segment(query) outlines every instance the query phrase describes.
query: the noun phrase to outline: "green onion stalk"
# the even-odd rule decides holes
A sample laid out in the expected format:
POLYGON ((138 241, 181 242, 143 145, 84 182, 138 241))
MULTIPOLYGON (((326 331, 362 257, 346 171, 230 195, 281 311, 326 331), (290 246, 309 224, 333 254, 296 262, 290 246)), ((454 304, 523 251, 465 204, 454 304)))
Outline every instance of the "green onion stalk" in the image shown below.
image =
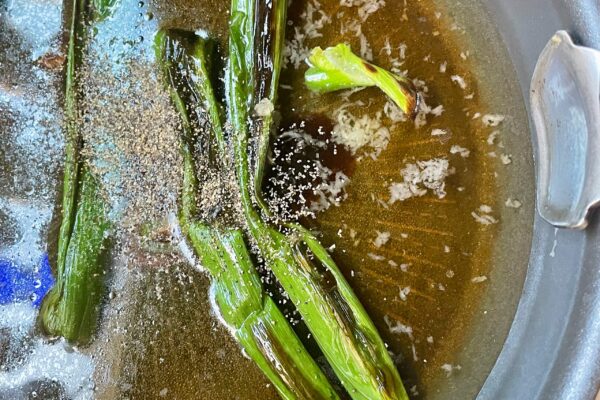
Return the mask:
POLYGON ((47 335, 63 337, 72 343, 81 345, 89 343, 95 331, 105 287, 105 268, 110 226, 106 205, 100 193, 100 183, 92 174, 88 165, 81 159, 80 152, 82 139, 78 122, 79 106, 78 102, 80 85, 77 70, 81 62, 88 30, 92 26, 110 15, 115 6, 115 0, 74 0, 69 18, 69 38, 66 62, 65 95, 64 111, 66 123, 66 139, 61 223, 58 238, 58 247, 56 275, 56 284, 47 294, 42 302, 39 317, 41 328, 47 335))
POLYGON ((243 233, 240 229, 205 223, 198 216, 196 199, 200 178, 197 173, 194 157, 194 148, 202 138, 216 145, 216 155, 213 159, 222 169, 226 163, 226 147, 219 110, 209 78, 209 44, 207 40, 183 32, 162 30, 155 37, 156 57, 173 103, 180 117, 182 134, 181 151, 184 165, 183 182, 179 218, 181 230, 211 276, 211 291, 222 319, 230 327, 246 353, 260 368, 284 399, 338 399, 337 395, 321 370, 308 353, 286 319, 268 294, 263 290, 260 278, 248 252, 243 233), (194 113, 202 112, 210 127, 208 139, 194 130, 194 125, 201 117, 194 113))
POLYGON ((408 116, 413 116, 417 111, 420 98, 413 83, 407 77, 398 75, 388 71, 365 60, 354 54, 348 45, 342 43, 324 50, 319 47, 313 48, 307 60, 309 67, 305 74, 305 82, 308 88, 315 92, 322 93, 355 88, 377 86, 408 116))
POLYGON ((298 224, 281 223, 273 217, 260 198, 261 182, 266 160, 266 148, 272 129, 272 117, 251 118, 251 111, 260 103, 275 103, 280 69, 285 20, 286 0, 232 0, 230 23, 229 57, 225 80, 229 122, 231 126, 237 182, 248 231, 268 265, 297 309, 341 383, 354 400, 401 399, 408 398, 397 370, 377 330, 335 263, 313 234, 298 224), (259 147, 255 161, 250 159, 249 138, 251 134, 258 138, 259 147), (256 55, 262 48, 268 48, 268 59, 262 54, 262 62, 258 62, 256 55), (250 171, 250 161, 254 162, 253 175, 250 171), (260 41, 270 41, 270 45, 263 45, 260 41), (270 88, 261 92, 263 87, 270 88))

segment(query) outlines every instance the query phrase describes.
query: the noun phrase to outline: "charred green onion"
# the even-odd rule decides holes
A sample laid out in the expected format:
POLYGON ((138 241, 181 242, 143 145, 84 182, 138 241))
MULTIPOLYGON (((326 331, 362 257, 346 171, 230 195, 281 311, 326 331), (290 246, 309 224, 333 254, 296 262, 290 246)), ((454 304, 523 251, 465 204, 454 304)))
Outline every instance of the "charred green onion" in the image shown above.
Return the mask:
POLYGON ((305 82, 308 88, 317 92, 326 92, 363 87, 377 86, 390 97, 403 112, 410 116, 415 114, 418 104, 418 95, 411 81, 405 77, 394 74, 366 61, 354 54, 349 46, 345 44, 339 44, 334 47, 329 47, 324 50, 319 47, 313 48, 307 61, 310 67, 305 74, 305 82))
MULTIPOLYGON (((229 60, 226 79, 227 102, 232 134, 237 181, 249 233, 257 244, 263 257, 298 310, 342 384, 354 400, 408 399, 397 371, 377 330, 341 273, 327 252, 311 233, 298 225, 268 222, 264 218, 271 215, 260 200, 260 188, 263 165, 255 166, 255 176, 252 180, 249 170, 249 137, 251 132, 259 138, 259 143, 266 143, 272 122, 272 118, 264 118, 258 123, 249 124, 250 111, 260 107, 259 103, 274 103, 280 64, 275 61, 258 63, 254 56, 261 47, 259 40, 270 40, 276 46, 281 46, 285 11, 286 0, 233 0, 231 10, 229 48, 229 60), (272 90, 264 92, 265 99, 255 93, 265 81, 272 90), (277 29, 263 29, 276 23, 277 29)), ((270 57, 277 58, 282 50, 271 47, 270 57)), ((265 163, 260 150, 254 163, 265 163)))
MULTIPOLYGON (((197 37, 185 38, 176 32, 158 32, 155 44, 156 58, 181 121, 183 168, 183 186, 179 219, 181 229, 212 278, 212 291, 221 315, 247 353, 257 364, 285 399, 338 399, 337 395, 271 298, 264 290, 247 248, 245 234, 249 236, 299 312, 341 383, 354 400, 389 400, 408 399, 400 377, 378 332, 331 257, 313 234, 301 226, 278 220, 262 201, 261 188, 274 119, 272 113, 276 100, 286 19, 287 0, 232 0, 228 62, 225 79, 228 124, 225 132, 209 76, 208 41, 197 37), (244 228, 198 217, 197 196, 201 182, 194 155, 198 144, 209 146, 209 162, 216 164, 216 170, 225 170, 233 163, 236 181, 234 199, 240 198, 244 228), (197 143, 203 136, 194 130, 201 115, 209 124, 207 143, 197 143)), ((78 86, 76 69, 81 59, 83 45, 88 27, 108 16, 115 7, 115 0, 74 0, 68 51, 65 102, 67 137, 62 219, 58 246, 57 283, 44 300, 40 314, 42 327, 49 334, 62 336, 75 343, 88 343, 94 331, 104 287, 104 259, 110 225, 97 181, 79 155, 81 137, 78 126, 78 86)), ((342 44, 330 49, 313 51, 307 81, 311 89, 322 92, 361 86, 378 86, 388 94, 406 114, 412 114, 417 107, 417 97, 408 81, 362 60, 342 44)))
POLYGON ((53 336, 62 336, 71 342, 78 344, 85 344, 89 342, 95 330, 102 298, 104 292, 105 256, 110 225, 106 212, 106 208, 99 190, 99 183, 80 156, 81 136, 77 120, 78 116, 78 96, 79 84, 76 70, 80 64, 88 27, 108 16, 115 5, 115 0, 105 1, 95 0, 92 7, 87 0, 74 0, 71 14, 66 71, 65 102, 66 141, 61 223, 59 232, 56 277, 56 284, 48 293, 42 302, 39 319, 43 332, 53 336))
POLYGON ((215 160, 224 166, 226 158, 225 143, 221 126, 218 107, 208 76, 207 46, 205 39, 182 37, 181 33, 160 31, 155 40, 156 54, 168 87, 173 102, 180 116, 182 124, 182 151, 184 166, 184 179, 179 219, 181 228, 212 278, 211 290, 223 319, 232 330, 248 356, 253 359, 273 384, 284 399, 338 399, 337 395, 322 372, 308 353, 275 303, 263 290, 259 276, 250 258, 241 230, 210 225, 199 220, 197 216, 196 198, 200 177, 197 176, 193 154, 195 142, 201 138, 193 128, 192 112, 200 110, 209 120, 210 136, 206 141, 216 143, 215 160))

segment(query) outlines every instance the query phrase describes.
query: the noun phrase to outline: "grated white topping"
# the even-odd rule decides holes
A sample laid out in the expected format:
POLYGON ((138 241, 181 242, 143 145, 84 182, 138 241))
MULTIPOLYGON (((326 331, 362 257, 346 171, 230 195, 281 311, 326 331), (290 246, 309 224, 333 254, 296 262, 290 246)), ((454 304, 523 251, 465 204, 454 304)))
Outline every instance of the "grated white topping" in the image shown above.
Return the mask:
POLYGON ((505 120, 505 116, 504 115, 496 114, 486 114, 482 116, 482 121, 486 126, 491 127, 495 127, 505 120))
POLYGON ((301 15, 302 26, 294 28, 294 32, 291 39, 287 41, 284 50, 284 65, 290 63, 297 69, 303 64, 310 54, 310 48, 307 40, 323 37, 320 31, 327 23, 331 22, 331 18, 321 9, 321 4, 316 0, 307 2, 305 11, 301 15))
POLYGON ((441 73, 445 73, 447 70, 447 61, 444 61, 444 62, 440 64, 439 71, 441 73))
POLYGON ((377 236, 376 237, 373 242, 374 246, 378 248, 379 248, 387 244, 391 236, 390 232, 383 231, 385 232, 376 231, 377 236))
POLYGON ((413 338, 413 331, 412 327, 405 325, 398 321, 393 321, 388 315, 384 316, 384 320, 386 323, 390 332, 392 333, 399 334, 406 334, 412 342, 413 338))
POLYGON ((374 253, 367 253, 368 257, 375 261, 381 261, 385 260, 385 257, 382 256, 374 253))
POLYGON ((372 62, 373 58, 373 52, 369 42, 362 30, 362 24, 360 20, 354 19, 347 23, 344 23, 341 28, 341 34, 343 35, 347 33, 354 33, 354 36, 358 38, 360 47, 359 51, 359 55, 363 58, 372 62))
POLYGON ((411 292, 411 288, 409 287, 403 287, 405 288, 400 288, 399 292, 399 296, 402 301, 406 301, 407 299, 408 294, 411 292))
POLYGON ((406 114, 397 106, 395 102, 388 100, 384 106, 383 111, 385 116, 389 119, 394 123, 403 122, 407 120, 406 114))
POLYGON ((461 89, 465 90, 467 87, 467 85, 465 81, 461 76, 457 75, 452 75, 451 78, 452 82, 456 83, 461 89))
POLYGON ((508 198, 505 203, 506 206, 510 208, 514 208, 516 209, 521 207, 522 205, 522 204, 519 200, 515 199, 508 198))
POLYGON ((487 140, 487 144, 489 145, 493 145, 495 142, 497 138, 500 133, 499 131, 494 131, 488 136, 487 140))
POLYGON ((446 376, 449 377, 452 375, 453 371, 457 370, 457 371, 462 369, 463 368, 459 365, 453 365, 446 363, 441 366, 441 369, 446 372, 446 376))
POLYGON ((390 131, 382 122, 382 112, 377 112, 374 117, 365 114, 365 115, 358 117, 354 115, 347 110, 343 108, 337 111, 335 118, 336 122, 332 132, 332 140, 336 143, 344 145, 354 155, 363 155, 358 152, 365 147, 371 148, 367 151, 362 153, 376 159, 382 151, 386 149, 390 139, 390 131))
POLYGON ((492 208, 486 205, 481 205, 477 210, 472 212, 471 214, 476 221, 477 222, 483 225, 488 225, 495 224, 499 221, 491 215, 492 208))
POLYGON ((358 7, 358 15, 362 22, 366 21, 370 16, 381 8, 385 6, 385 0, 340 0, 340 5, 346 7, 358 7))
POLYGON ((413 356, 414 361, 418 361, 418 357, 416 352, 416 348, 414 342, 413 330, 412 327, 405 325, 398 321, 393 321, 389 316, 385 315, 384 319, 391 333, 398 334, 406 334, 412 343, 411 345, 413 356))
MULTIPOLYGON (((277 214, 289 219, 294 220, 301 216, 314 218, 317 213, 328 209, 332 206, 338 206, 348 197, 345 189, 350 180, 342 171, 335 172, 326 166, 319 160, 314 160, 291 173, 275 163, 273 170, 276 174, 268 179, 275 188, 283 189, 282 193, 270 192, 268 198, 269 205, 277 214), (297 204, 300 209, 294 210, 288 205, 297 204), (306 191, 313 195, 309 199, 305 197, 306 191), (304 181, 307 177, 309 182, 304 181)), ((300 127, 296 127, 282 133, 277 140, 290 141, 296 145, 293 152, 282 153, 279 149, 273 152, 274 159, 281 163, 289 165, 293 154, 306 148, 323 149, 327 148, 327 142, 311 136, 300 127)))
MULTIPOLYGON (((317 200, 310 202, 310 211, 315 212, 320 212, 326 210, 333 205, 337 207, 347 198, 347 194, 345 188, 350 181, 349 177, 339 170, 335 174, 333 179, 324 179, 313 191, 317 198, 317 200)), ((331 176, 331 170, 323 165, 318 161, 317 164, 322 172, 322 178, 331 176)))
POLYGON ((255 114, 260 117, 266 117, 272 114, 274 110, 274 106, 272 102, 267 98, 263 98, 255 105, 254 110, 255 114))
POLYGON ((512 160, 511 155, 503 154, 500 157, 502 164, 507 165, 511 164, 512 162, 512 160))
POLYGON ((413 197, 420 197, 425 195, 429 190, 435 194, 438 198, 442 198, 446 196, 445 187, 445 179, 450 173, 448 160, 444 158, 433 158, 435 159, 406 164, 405 168, 400 171, 403 178, 403 182, 397 183, 392 183, 389 188, 391 198, 388 203, 392 204, 398 201, 403 201, 413 197))
POLYGON ((470 153, 470 150, 467 149, 458 145, 453 145, 452 147, 451 145, 450 152, 452 154, 458 154, 462 157, 465 158, 469 157, 470 153))
MULTIPOLYGON (((434 108, 432 108, 427 104, 424 96, 421 96, 421 100, 419 104, 419 108, 414 122, 417 129, 422 127, 427 124, 427 115, 429 114, 433 115, 437 117, 441 116, 444 111, 443 105, 439 105, 434 108)), ((427 88, 426 86, 421 85, 422 93, 425 93, 427 88)))

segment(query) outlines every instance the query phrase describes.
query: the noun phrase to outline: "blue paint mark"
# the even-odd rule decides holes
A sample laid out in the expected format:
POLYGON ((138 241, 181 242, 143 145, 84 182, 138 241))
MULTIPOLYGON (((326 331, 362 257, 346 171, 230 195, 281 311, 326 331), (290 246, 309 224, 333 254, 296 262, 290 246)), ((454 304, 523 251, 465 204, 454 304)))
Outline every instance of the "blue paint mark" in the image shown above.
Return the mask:
POLYGON ((12 262, 8 260, 0 259, 0 304, 16 303, 17 302, 30 301, 35 307, 39 307, 43 298, 55 282, 51 270, 47 254, 41 258, 37 272, 33 271, 24 271, 12 262))

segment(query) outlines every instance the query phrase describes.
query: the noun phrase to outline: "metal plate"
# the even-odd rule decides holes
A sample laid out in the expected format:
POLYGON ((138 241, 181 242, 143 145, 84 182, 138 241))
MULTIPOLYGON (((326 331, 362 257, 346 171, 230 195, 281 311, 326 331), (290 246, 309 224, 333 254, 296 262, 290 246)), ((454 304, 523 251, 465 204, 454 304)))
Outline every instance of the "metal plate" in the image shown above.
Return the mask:
MULTIPOLYGON (((597 218, 592 218, 586 231, 559 230, 537 216, 534 228, 534 240, 525 287, 510 333, 503 350, 479 395, 478 399, 593 399, 600 386, 600 268, 600 232, 597 218)), ((529 86, 538 57, 550 37, 558 30, 565 29, 582 45, 600 49, 600 5, 594 0, 547 1, 543 0, 487 0, 488 7, 504 39, 516 69, 524 98, 528 98, 529 86)))

